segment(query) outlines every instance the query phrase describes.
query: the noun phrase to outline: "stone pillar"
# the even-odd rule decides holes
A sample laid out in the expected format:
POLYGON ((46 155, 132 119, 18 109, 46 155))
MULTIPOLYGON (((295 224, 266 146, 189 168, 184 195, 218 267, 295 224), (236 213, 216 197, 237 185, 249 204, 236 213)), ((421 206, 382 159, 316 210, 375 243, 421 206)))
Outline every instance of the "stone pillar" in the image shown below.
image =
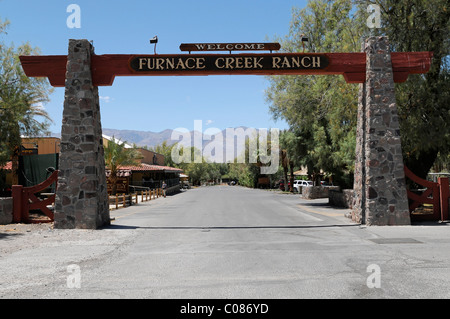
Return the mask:
POLYGON ((65 92, 65 97, 62 124, 58 183, 56 196, 55 217, 54 228, 72 228, 95 229, 102 226, 110 224, 108 199, 105 170, 105 166, 99 103, 98 87, 93 86, 91 74, 91 57, 94 53, 93 47, 88 40, 69 40, 69 49, 66 73, 65 92))
POLYGON ((406 188, 399 125, 396 102, 391 57, 387 37, 371 37, 364 43, 364 50, 366 54, 366 81, 360 85, 358 108, 357 138, 354 187, 354 199, 352 215, 352 220, 368 225, 410 225, 410 218, 406 188))

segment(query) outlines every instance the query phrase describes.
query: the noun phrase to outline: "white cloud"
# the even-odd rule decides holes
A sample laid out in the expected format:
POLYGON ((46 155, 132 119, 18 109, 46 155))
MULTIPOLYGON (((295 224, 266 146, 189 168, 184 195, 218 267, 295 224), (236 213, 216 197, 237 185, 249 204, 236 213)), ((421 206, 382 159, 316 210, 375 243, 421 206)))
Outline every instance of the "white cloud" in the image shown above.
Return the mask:
POLYGON ((211 120, 207 120, 205 124, 205 126, 207 126, 213 123, 215 121, 211 120))
POLYGON ((109 96, 99 96, 100 100, 106 103, 108 103, 112 101, 114 99, 109 96))

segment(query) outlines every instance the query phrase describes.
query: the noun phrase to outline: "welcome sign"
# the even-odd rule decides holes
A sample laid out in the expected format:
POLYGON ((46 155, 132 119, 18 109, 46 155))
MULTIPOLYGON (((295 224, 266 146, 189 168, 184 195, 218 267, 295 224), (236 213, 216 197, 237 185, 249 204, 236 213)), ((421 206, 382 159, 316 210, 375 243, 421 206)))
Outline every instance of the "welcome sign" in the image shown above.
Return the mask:
POLYGON ((181 51, 190 51, 188 52, 195 51, 258 51, 265 50, 270 51, 279 50, 282 46, 278 43, 183 43, 179 46, 181 51))

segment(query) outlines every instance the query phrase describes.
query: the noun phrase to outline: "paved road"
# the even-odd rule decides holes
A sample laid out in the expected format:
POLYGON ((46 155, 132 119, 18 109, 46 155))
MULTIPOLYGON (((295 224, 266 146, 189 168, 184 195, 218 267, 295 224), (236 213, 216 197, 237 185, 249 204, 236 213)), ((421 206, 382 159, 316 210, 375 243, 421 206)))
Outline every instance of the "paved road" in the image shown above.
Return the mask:
POLYGON ((345 210, 330 209, 324 200, 305 201, 298 195, 286 195, 271 191, 257 190, 228 186, 216 186, 193 189, 177 195, 155 200, 112 212, 113 226, 100 230, 47 230, 0 237, 0 297, 7 298, 286 298, 450 298, 450 227, 445 224, 432 226, 360 227, 344 217, 345 210))

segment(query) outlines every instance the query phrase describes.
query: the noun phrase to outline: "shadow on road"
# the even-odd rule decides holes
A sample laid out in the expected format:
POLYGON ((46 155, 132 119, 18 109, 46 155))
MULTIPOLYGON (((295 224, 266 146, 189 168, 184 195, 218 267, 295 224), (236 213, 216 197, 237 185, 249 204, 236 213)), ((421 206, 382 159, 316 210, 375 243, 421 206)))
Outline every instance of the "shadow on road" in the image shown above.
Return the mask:
POLYGON ((330 225, 304 225, 298 226, 294 225, 288 226, 279 226, 275 225, 271 226, 140 226, 118 225, 111 225, 104 228, 107 229, 121 229, 125 230, 130 229, 151 229, 158 230, 162 229, 171 230, 211 230, 215 229, 219 230, 221 229, 225 230, 230 229, 297 229, 320 228, 348 227, 359 227, 361 224, 345 224, 341 225, 337 224, 330 225))
POLYGON ((303 201, 299 203, 299 205, 308 207, 313 207, 326 208, 336 210, 349 210, 349 208, 333 206, 329 205, 328 202, 305 202, 303 201))
POLYGON ((3 239, 12 239, 10 238, 18 236, 19 237, 23 235, 22 233, 12 233, 12 232, 10 233, 0 232, 0 240, 3 239))

